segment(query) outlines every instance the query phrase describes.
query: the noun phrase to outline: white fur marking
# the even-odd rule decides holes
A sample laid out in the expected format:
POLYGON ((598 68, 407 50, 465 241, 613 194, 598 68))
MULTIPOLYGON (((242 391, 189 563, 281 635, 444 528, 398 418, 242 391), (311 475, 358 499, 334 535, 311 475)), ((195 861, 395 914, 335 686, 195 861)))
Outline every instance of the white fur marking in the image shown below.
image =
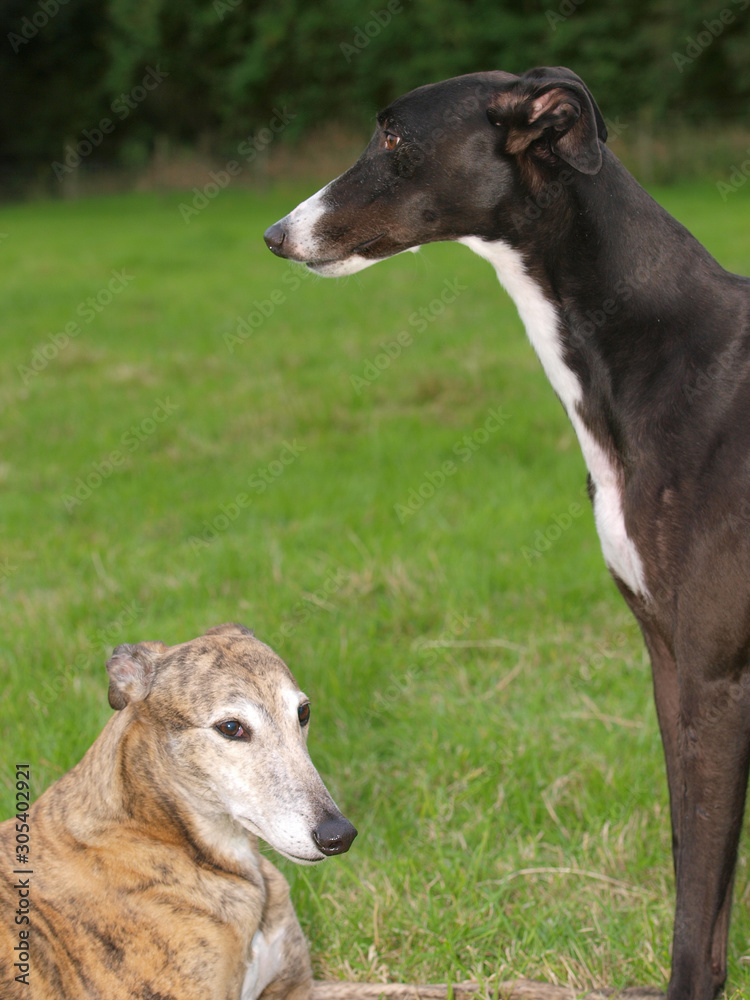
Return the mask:
MULTIPOLYGON (((327 210, 323 200, 330 183, 298 205, 283 221, 286 227, 289 243, 289 248, 295 258, 300 258, 305 261, 314 261, 320 257, 323 252, 318 241, 312 234, 316 224, 327 210)), ((374 259, 367 259, 355 253, 341 261, 330 261, 310 268, 322 276, 333 277, 343 276, 355 273, 378 261, 374 259)))
POLYGON ((214 712, 210 725, 216 725, 221 722, 235 719, 248 725, 253 732, 262 729, 267 723, 267 718, 264 711, 257 705, 248 700, 243 700, 227 705, 214 712))
POLYGON ((625 527, 620 486, 617 473, 605 452, 591 434, 580 417, 578 406, 582 399, 582 389, 577 376, 564 362, 558 330, 558 313, 529 275, 519 252, 502 241, 489 242, 477 237, 468 237, 458 240, 494 266, 499 280, 515 303, 530 340, 553 388, 562 402, 577 435, 588 470, 595 486, 594 515, 604 559, 608 566, 633 592, 649 596, 641 558, 625 527))
POLYGON ((277 978, 283 968, 283 949, 286 927, 280 926, 267 941, 261 929, 256 932, 252 941, 252 957, 247 964, 247 969, 243 982, 240 1000, 256 1000, 270 984, 277 978))
MULTIPOLYGON (((283 220, 288 234, 289 248, 295 257, 305 262, 313 262, 322 256, 323 251, 318 240, 313 237, 312 233, 315 226, 328 209, 324 202, 324 195, 334 180, 301 203, 283 220)), ((326 277, 339 277, 351 275, 387 258, 369 258, 353 253, 343 259, 323 262, 318 265, 312 264, 311 268, 316 274, 326 277)), ((418 252, 420 247, 416 245, 398 253, 418 252)))
POLYGON ((324 187, 297 206, 286 218, 287 229, 295 251, 300 256, 314 260, 319 254, 317 241, 312 237, 312 232, 317 222, 325 213, 324 196, 330 184, 324 187))
POLYGON ((307 701, 306 696, 299 690, 291 688, 285 688, 282 693, 282 697, 290 713, 296 718, 300 705, 307 701))
MULTIPOLYGON (((310 265, 312 271, 324 277, 335 277, 348 276, 389 258, 386 257, 380 258, 367 258, 358 254, 352 254, 342 259, 318 265, 310 265)), ((396 256, 402 253, 420 251, 420 245, 389 255, 396 256)))

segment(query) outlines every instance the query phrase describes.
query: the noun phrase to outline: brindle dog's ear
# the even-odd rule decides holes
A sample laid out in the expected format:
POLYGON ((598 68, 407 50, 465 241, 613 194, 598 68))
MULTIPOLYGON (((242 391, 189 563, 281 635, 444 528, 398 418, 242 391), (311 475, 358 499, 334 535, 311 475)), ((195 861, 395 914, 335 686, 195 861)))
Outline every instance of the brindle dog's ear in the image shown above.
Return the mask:
POLYGON ((561 68, 537 68, 526 73, 509 88, 494 95, 487 109, 487 117, 494 124, 506 129, 505 151, 513 155, 534 152, 541 158, 549 157, 550 152, 580 172, 586 174, 596 174, 602 166, 602 156, 599 140, 606 141, 607 129, 598 107, 583 82, 572 71, 561 68))
POLYGON ((110 706, 116 710, 121 710, 129 703, 143 700, 149 692, 153 681, 156 662, 160 654, 169 648, 161 641, 147 641, 137 644, 121 644, 116 647, 106 665, 110 680, 108 696, 110 706))
POLYGON ((243 625, 236 623, 223 623, 207 630, 205 635, 237 635, 254 636, 254 631, 243 625))

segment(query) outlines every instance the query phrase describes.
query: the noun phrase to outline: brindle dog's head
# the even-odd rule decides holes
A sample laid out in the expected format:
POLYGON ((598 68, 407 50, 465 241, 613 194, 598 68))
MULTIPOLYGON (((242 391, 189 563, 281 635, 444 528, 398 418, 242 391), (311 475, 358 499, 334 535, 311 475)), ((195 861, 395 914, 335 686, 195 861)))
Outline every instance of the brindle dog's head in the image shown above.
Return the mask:
POLYGON ((184 808, 217 829, 236 824, 265 840, 281 854, 299 863, 314 863, 349 849, 357 831, 340 813, 312 763, 306 745, 311 706, 282 660, 243 625, 224 624, 189 642, 170 647, 158 641, 119 645, 106 665, 110 677, 109 700, 113 709, 126 709, 154 734, 159 756, 159 770, 184 808))

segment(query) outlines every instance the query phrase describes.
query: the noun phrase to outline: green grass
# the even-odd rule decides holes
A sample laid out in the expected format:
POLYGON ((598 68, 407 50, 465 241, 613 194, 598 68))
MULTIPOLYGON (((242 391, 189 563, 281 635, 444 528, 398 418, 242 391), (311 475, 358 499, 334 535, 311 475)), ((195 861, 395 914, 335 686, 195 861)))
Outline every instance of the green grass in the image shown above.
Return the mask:
MULTIPOLYGON (((336 283, 302 275, 266 252, 261 231, 310 191, 286 188, 261 195, 228 189, 187 225, 179 214, 180 195, 142 195, 5 207, 0 213, 3 313, 0 379, 0 587, 2 599, 2 815, 10 815, 12 763, 31 761, 35 795, 77 761, 108 717, 104 663, 112 644, 154 638, 178 643, 225 619, 242 621, 278 648, 314 702, 311 753, 336 799, 361 832, 350 854, 311 870, 282 863, 321 976, 425 981, 488 975, 541 977, 582 987, 666 982, 673 903, 667 795, 648 667, 639 636, 603 565, 583 487, 585 471, 574 435, 491 268, 459 245, 432 246, 336 283), (125 272, 125 287, 87 323, 85 301, 107 287, 114 271, 125 272), (404 518, 402 507, 449 461, 452 471, 417 511, 404 518), (269 314, 244 340, 232 335, 259 304, 269 314), (48 338, 75 320, 81 331, 55 353, 48 338), (44 343, 51 358, 40 373, 22 376, 44 343), (392 361, 384 351, 404 330, 413 338, 392 361), (95 488, 80 504, 64 500, 89 477, 95 488), (421 333, 409 319, 422 307, 431 318, 421 333), (439 639, 476 642, 472 647, 430 647, 439 639), (538 558, 527 558, 546 531, 552 540, 538 558), (456 300, 439 309, 449 280, 456 300)), ((749 190, 724 204, 711 184, 656 193, 728 267, 750 273, 749 190)), ((730 995, 750 997, 750 886, 746 837, 738 869, 730 950, 730 995)))

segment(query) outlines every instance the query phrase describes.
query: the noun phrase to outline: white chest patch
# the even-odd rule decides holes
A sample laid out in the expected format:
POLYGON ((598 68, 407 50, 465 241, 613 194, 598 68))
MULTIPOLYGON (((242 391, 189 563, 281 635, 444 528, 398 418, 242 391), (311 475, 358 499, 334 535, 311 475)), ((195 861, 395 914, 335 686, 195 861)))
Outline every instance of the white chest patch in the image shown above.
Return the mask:
POLYGON ((259 929, 255 934, 252 943, 252 955, 247 967, 241 993, 240 1000, 257 1000, 270 983, 277 979, 283 971, 284 963, 284 941, 286 933, 285 927, 282 925, 267 939, 259 929))
POLYGON ((530 340, 553 388, 562 402, 577 435, 587 467, 596 489, 594 503, 595 521, 605 561, 610 569, 635 593, 648 596, 642 561, 634 543, 627 533, 623 516, 621 486, 617 471, 602 448, 592 436, 581 419, 578 406, 582 398, 582 389, 576 374, 564 363, 557 312, 528 273, 519 253, 503 241, 488 242, 477 237, 468 237, 458 240, 494 266, 499 280, 515 303, 530 340))

